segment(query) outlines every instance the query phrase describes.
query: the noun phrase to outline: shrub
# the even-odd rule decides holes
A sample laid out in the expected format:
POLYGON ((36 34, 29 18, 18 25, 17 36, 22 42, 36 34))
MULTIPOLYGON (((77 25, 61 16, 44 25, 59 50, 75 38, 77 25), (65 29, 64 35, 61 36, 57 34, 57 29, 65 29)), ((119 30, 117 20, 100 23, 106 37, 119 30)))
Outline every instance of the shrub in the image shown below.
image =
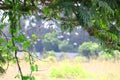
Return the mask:
POLYGON ((57 61, 56 57, 52 56, 48 56, 47 58, 43 59, 43 61, 52 62, 56 62, 57 61))
POLYGON ((46 58, 50 56, 54 56, 55 57, 56 56, 54 51, 52 50, 50 51, 46 51, 44 54, 44 58, 46 58))
POLYGON ((50 70, 50 77, 53 78, 64 78, 68 77, 73 78, 87 78, 93 76, 91 74, 87 73, 82 69, 80 65, 75 65, 71 66, 70 64, 63 64, 63 66, 56 68, 57 67, 52 67, 50 70))
POLYGON ((59 45, 59 47, 60 51, 65 52, 73 52, 74 50, 73 45, 69 44, 68 41, 64 41, 66 40, 62 41, 59 45))
POLYGON ((105 60, 118 59, 120 58, 120 52, 118 50, 114 50, 110 52, 104 51, 99 52, 100 56, 100 58, 105 60))
POLYGON ((100 59, 105 60, 109 60, 114 58, 112 54, 108 52, 104 51, 100 51, 102 52, 99 52, 100 56, 99 55, 100 59))
POLYGON ((85 57, 81 56, 78 56, 74 58, 74 61, 79 62, 85 61, 85 57))
POLYGON ((54 50, 55 51, 59 51, 58 45, 60 42, 60 41, 57 37, 57 33, 53 31, 52 33, 47 33, 44 37, 42 41, 43 41, 43 45, 46 51, 54 50))
POLYGON ((47 51, 48 56, 55 56, 55 53, 52 49, 51 51, 47 51))
POLYGON ((98 51, 100 50, 100 46, 96 43, 92 42, 84 42, 83 44, 79 46, 78 51, 80 53, 85 56, 92 55, 97 55, 98 51))

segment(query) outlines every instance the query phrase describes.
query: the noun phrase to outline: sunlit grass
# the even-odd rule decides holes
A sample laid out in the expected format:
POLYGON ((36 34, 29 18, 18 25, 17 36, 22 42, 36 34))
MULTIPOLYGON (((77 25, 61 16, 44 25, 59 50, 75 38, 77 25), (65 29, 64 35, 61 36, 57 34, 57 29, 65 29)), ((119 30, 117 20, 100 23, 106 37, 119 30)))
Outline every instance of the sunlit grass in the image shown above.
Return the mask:
MULTIPOLYGON (((35 75, 36 80, 120 80, 120 75, 119 77, 120 69, 120 64, 119 62, 107 61, 93 60, 95 61, 85 62, 81 60, 84 60, 84 57, 83 59, 80 57, 70 60, 71 59, 67 59, 60 61, 58 61, 54 58, 56 57, 50 57, 48 58, 47 58, 41 61, 40 60, 36 60, 35 64, 38 64, 39 70, 38 72, 33 72, 34 77, 35 75)), ((16 75, 18 73, 16 64, 10 63, 10 66, 8 70, 4 75, 0 76, 0 80, 20 80, 14 78, 16 75)), ((25 62, 26 61, 21 61, 20 63, 23 71, 26 75, 29 74, 29 63, 25 62)))

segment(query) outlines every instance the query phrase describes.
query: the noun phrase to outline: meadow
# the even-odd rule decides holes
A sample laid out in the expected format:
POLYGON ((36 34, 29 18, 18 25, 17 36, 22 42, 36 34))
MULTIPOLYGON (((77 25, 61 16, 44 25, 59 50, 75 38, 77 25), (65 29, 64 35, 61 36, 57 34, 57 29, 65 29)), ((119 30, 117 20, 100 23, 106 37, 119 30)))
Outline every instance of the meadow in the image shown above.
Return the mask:
MULTIPOLYGON (((79 58, 71 59, 65 59, 61 61, 57 61, 56 58, 52 57, 54 58, 50 57, 52 58, 48 58, 41 61, 42 60, 35 60, 36 62, 34 63, 38 65, 38 71, 33 72, 34 77, 35 75, 35 80, 120 80, 120 64, 117 60, 117 62, 115 62, 108 60, 109 61, 102 60, 104 61, 98 60, 92 60, 89 62, 83 61, 79 58)), ((19 80, 16 74, 18 74, 18 70, 16 64, 15 64, 11 62, 7 71, 7 72, 1 75, 0 76, 0 80, 19 80)), ((30 73, 29 64, 30 63, 28 63, 23 60, 22 59, 20 63, 24 74, 24 75, 28 75, 30 73)))

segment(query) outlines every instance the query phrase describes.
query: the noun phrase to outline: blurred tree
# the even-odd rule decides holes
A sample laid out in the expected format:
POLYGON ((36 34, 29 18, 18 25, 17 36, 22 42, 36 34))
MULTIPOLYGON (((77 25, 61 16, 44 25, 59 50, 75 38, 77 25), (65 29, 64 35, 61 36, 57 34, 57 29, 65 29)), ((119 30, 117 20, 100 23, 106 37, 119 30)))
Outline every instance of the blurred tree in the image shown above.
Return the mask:
POLYGON ((68 41, 64 40, 60 42, 62 43, 59 44, 59 47, 60 51, 65 52, 74 52, 74 48, 73 45, 69 44, 68 41))
POLYGON ((98 56, 99 50, 100 52, 100 47, 97 43, 91 42, 84 42, 83 44, 79 46, 78 51, 78 52, 84 56, 88 56, 86 57, 90 58, 90 56, 98 56))
POLYGON ((55 50, 53 51, 59 52, 59 48, 58 45, 60 42, 60 41, 57 37, 57 33, 54 31, 50 33, 47 33, 44 37, 42 41, 43 41, 43 43, 45 50, 50 51, 51 50, 55 50))

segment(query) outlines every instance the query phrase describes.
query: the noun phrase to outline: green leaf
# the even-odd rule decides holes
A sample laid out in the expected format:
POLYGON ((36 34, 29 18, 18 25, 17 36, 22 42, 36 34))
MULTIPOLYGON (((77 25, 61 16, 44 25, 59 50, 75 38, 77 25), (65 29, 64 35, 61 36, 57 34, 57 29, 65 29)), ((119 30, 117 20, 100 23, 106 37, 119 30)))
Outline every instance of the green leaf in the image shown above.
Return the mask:
POLYGON ((12 51, 14 51, 18 50, 18 47, 17 46, 13 46, 12 49, 12 51))
POLYGON ((22 42, 26 41, 26 39, 25 35, 19 35, 21 36, 17 36, 13 39, 17 42, 22 42))
POLYGON ((0 39, 0 44, 4 43, 5 41, 6 43, 5 39, 1 38, 0 39))
POLYGON ((31 75, 30 80, 35 80, 35 78, 36 77, 32 76, 31 75))
POLYGON ((31 71, 33 72, 34 71, 38 71, 38 65, 37 64, 35 65, 31 65, 31 71))
POLYGON ((38 65, 36 63, 35 67, 35 71, 38 71, 38 65))
POLYGON ((30 68, 32 72, 35 71, 35 67, 33 66, 34 65, 30 66, 30 68))
POLYGON ((95 20, 92 20, 93 23, 95 23, 95 20))
POLYGON ((43 11, 46 16, 47 16, 49 15, 49 11, 48 13, 49 9, 48 7, 44 7, 43 11))
POLYGON ((31 61, 29 59, 29 58, 26 57, 25 60, 27 62, 31 61))
POLYGON ((25 41, 23 44, 23 48, 25 49, 29 47, 31 43, 30 41, 25 41))
POLYGON ((6 25, 5 24, 1 24, 0 27, 0 29, 3 29, 6 25))
POLYGON ((0 62, 6 63, 4 62, 6 62, 5 59, 1 54, 0 57, 0 62))
POLYGON ((30 35, 32 36, 33 40, 33 41, 37 40, 38 36, 35 34, 30 35))
POLYGON ((5 20, 4 15, 1 19, 1 22, 3 22, 4 18, 5 20))
POLYGON ((23 76, 23 78, 22 76, 23 80, 30 80, 30 76, 23 76))
POLYGON ((17 63, 16 59, 14 59, 12 60, 15 65, 17 63))
POLYGON ((12 44, 12 40, 9 40, 7 45, 8 47, 12 47, 13 45, 12 44))

